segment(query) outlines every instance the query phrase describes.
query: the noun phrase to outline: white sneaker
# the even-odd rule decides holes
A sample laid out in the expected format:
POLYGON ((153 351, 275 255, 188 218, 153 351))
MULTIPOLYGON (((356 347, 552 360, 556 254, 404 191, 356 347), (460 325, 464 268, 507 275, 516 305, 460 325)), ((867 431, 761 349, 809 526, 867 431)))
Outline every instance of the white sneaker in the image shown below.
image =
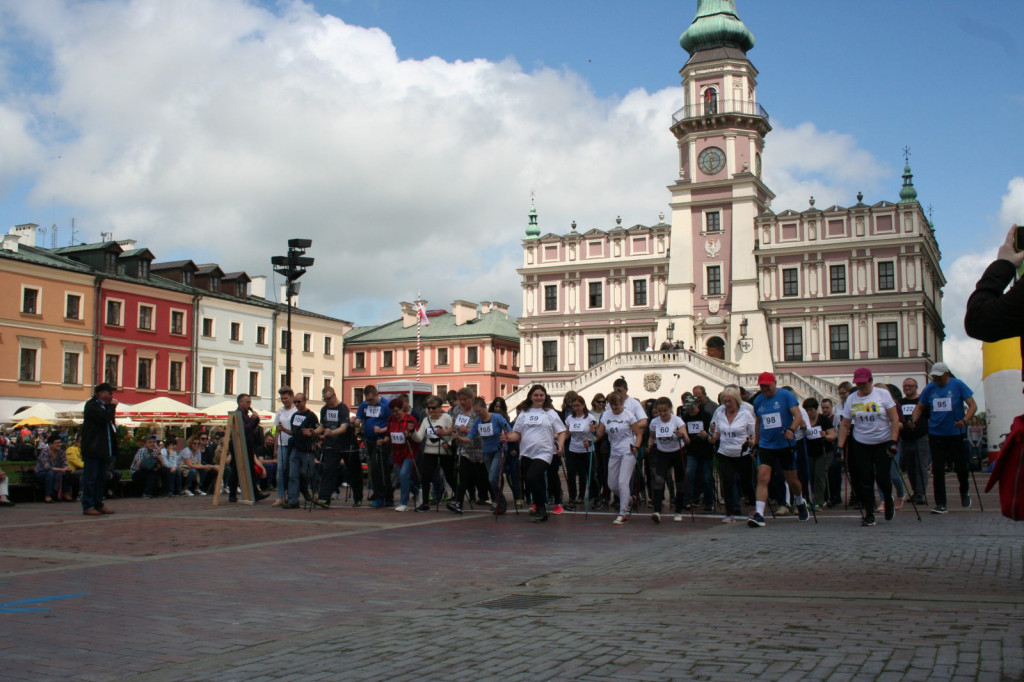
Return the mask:
POLYGON ((727 515, 722 519, 722 523, 734 523, 736 519, 735 518, 735 517, 731 515, 727 515))
POLYGON ((651 514, 651 519, 654 523, 659 524, 660 524, 661 520, 661 516, 659 512, 655 512, 651 514))
POLYGON ((404 505, 399 505, 394 508, 394 511, 399 512, 405 512, 409 510, 408 506, 404 505))
POLYGON ((183 492, 185 496, 194 496, 194 495, 191 491, 186 489, 183 492))
POLYGON ((674 523, 675 522, 682 522, 684 517, 680 514, 675 514, 673 518, 674 523))
POLYGON ((200 488, 195 491, 195 494, 199 496, 205 496, 208 494, 200 488))
POLYGON ((628 523, 627 518, 624 516, 620 515, 616 517, 616 518, 613 522, 614 525, 624 525, 628 523))

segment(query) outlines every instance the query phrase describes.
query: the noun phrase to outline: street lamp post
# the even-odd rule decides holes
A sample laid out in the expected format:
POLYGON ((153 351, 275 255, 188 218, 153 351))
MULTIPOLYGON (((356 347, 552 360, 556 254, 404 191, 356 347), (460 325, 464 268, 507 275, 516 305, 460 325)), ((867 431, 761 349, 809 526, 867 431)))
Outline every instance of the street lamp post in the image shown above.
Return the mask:
POLYGON ((314 258, 304 256, 306 250, 312 246, 312 239, 289 239, 287 255, 272 257, 271 261, 275 271, 286 278, 287 318, 286 347, 286 363, 285 384, 291 387, 292 351, 292 331, 291 327, 292 307, 292 299, 297 292, 299 286, 296 282, 314 262, 314 258))

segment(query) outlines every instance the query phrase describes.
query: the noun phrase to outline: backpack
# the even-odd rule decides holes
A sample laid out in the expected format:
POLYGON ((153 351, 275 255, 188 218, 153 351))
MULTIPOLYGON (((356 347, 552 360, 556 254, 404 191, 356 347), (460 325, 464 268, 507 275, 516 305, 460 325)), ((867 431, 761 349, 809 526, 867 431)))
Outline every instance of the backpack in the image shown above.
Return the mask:
POLYGON ((1004 516, 1016 521, 1024 521, 1024 414, 1014 418, 1010 433, 999 454, 985 489, 987 493, 998 481, 1001 510, 1004 516))

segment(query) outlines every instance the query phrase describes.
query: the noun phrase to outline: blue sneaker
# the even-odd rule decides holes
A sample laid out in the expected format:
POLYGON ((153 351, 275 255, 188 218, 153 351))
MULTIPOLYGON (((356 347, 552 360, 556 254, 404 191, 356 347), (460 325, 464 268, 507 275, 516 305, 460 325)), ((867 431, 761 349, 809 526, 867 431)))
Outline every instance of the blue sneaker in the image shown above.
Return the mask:
POLYGON ((380 508, 383 506, 383 500, 379 499, 375 499, 370 502, 368 506, 375 509, 380 508))
POLYGON ((754 528, 764 527, 766 525, 762 514, 756 513, 748 519, 748 526, 754 528))
POLYGON ((800 521, 807 521, 810 516, 806 502, 798 506, 798 517, 800 521))

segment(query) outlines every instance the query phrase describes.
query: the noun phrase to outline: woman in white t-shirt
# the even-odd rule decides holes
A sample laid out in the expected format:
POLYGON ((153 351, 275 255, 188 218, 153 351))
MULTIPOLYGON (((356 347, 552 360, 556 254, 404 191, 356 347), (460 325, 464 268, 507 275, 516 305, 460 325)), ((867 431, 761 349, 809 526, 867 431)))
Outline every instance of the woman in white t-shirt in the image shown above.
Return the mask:
POLYGON ((536 507, 532 521, 536 523, 547 521, 548 517, 545 486, 548 470, 555 455, 563 453, 567 430, 553 407, 551 399, 544 386, 538 384, 531 388, 527 399, 518 406, 516 419, 512 431, 502 433, 501 440, 507 442, 520 442, 520 456, 529 458, 529 468, 523 472, 524 479, 536 507))
POLYGON ((742 400, 739 389, 728 387, 721 393, 721 404, 716 410, 712 419, 712 444, 717 446, 717 459, 723 499, 726 507, 726 515, 722 522, 731 523, 742 513, 740 500, 741 496, 751 501, 755 500, 754 483, 754 464, 748 450, 755 434, 755 417, 753 411, 742 408, 742 400))
POLYGON ((630 486, 636 463, 636 456, 642 436, 639 423, 635 416, 623 408, 623 399, 621 393, 613 392, 607 397, 609 409, 602 415, 598 431, 598 437, 608 437, 610 449, 608 484, 613 493, 617 494, 619 499, 619 514, 613 522, 616 526, 627 523, 631 504, 631 490, 630 486))
POLYGON ((891 460, 895 453, 901 425, 896 405, 888 388, 874 388, 872 374, 866 367, 855 371, 853 381, 857 389, 848 396, 840 410, 841 423, 838 444, 840 452, 846 452, 851 483, 866 512, 862 520, 862 526, 875 526, 873 480, 883 493, 885 520, 891 520, 895 513, 895 504, 892 495, 892 483, 890 475, 891 460), (851 438, 851 425, 854 433, 851 438))
POLYGON ((655 401, 654 416, 650 421, 651 442, 653 447, 649 447, 647 452, 653 455, 654 474, 652 478, 652 494, 654 509, 651 518, 653 522, 660 523, 661 511, 666 485, 666 479, 671 468, 673 474, 677 493, 675 496, 674 521, 682 521, 683 498, 682 493, 686 484, 686 464, 683 458, 683 446, 690 443, 684 421, 674 413, 671 398, 661 397, 655 401))
POLYGON ((584 496, 594 499, 596 493, 588 482, 593 471, 593 447, 597 429, 598 418, 589 411, 585 399, 576 394, 568 406, 570 411, 564 420, 569 434, 568 452, 566 458, 567 482, 572 510, 576 509, 578 505, 583 503, 584 496))

